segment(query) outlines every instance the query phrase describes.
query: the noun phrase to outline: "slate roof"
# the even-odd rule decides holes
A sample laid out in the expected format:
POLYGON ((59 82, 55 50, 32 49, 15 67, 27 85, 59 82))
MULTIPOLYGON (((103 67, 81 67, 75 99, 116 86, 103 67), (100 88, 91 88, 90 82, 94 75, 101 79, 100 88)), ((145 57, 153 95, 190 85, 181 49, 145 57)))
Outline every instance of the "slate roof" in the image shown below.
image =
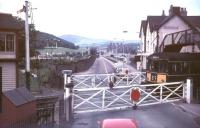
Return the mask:
POLYGON ((184 16, 176 15, 173 15, 166 17, 160 24, 157 29, 158 29, 172 18, 175 16, 178 16, 181 20, 182 18, 183 23, 184 22, 189 26, 194 29, 198 28, 196 27, 200 28, 200 16, 184 16))
POLYGON ((169 16, 148 16, 147 19, 148 24, 149 23, 150 30, 152 33, 155 29, 156 31, 161 22, 163 22, 163 20, 164 20, 169 16))
POLYGON ((2 93, 16 106, 19 106, 25 104, 36 100, 34 96, 24 87, 19 87, 21 88, 17 88, 13 90, 10 90, 2 93))
POLYGON ((200 28, 200 16, 183 16, 184 19, 189 22, 195 27, 196 27, 200 28))
MULTIPOLYGON (((184 16, 176 15, 173 15, 169 16, 148 16, 147 19, 148 24, 149 22, 150 31, 152 32, 158 29, 172 18, 175 16, 178 16, 180 18, 188 25, 192 28, 194 28, 198 30, 200 30, 200 16, 184 16)), ((143 25, 142 23, 141 25, 143 25)))
POLYGON ((0 13, 0 29, 14 30, 18 30, 22 29, 22 28, 21 24, 17 21, 17 19, 10 14, 2 13, 0 13))
POLYGON ((146 20, 142 20, 141 23, 140 32, 139 37, 141 37, 141 33, 144 33, 142 34, 146 35, 147 23, 147 21, 146 20), (142 32, 142 30, 143 30, 143 31, 142 32))

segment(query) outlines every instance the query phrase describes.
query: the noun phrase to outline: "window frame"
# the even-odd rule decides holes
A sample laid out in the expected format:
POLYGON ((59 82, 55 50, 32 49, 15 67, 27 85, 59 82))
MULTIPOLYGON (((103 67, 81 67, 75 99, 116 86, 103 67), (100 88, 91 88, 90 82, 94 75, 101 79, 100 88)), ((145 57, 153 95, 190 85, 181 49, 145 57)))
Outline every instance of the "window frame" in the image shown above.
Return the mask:
POLYGON ((2 90, 3 87, 3 83, 2 80, 3 80, 2 76, 3 78, 2 67, 0 67, 0 114, 2 111, 3 102, 2 104, 3 91, 2 93, 3 89, 2 90))
POLYGON ((16 34, 13 32, 1 32, 0 30, 0 36, 1 34, 4 38, 4 46, 3 50, 0 50, 0 53, 15 53, 16 51, 16 34), (13 49, 11 50, 6 50, 8 49, 7 45, 8 47, 8 42, 6 41, 9 41, 9 43, 13 43, 13 46, 12 45, 13 49), (13 38, 13 42, 12 41, 10 42, 11 41, 7 39, 8 37, 6 36, 11 35, 13 36, 12 40, 13 38))

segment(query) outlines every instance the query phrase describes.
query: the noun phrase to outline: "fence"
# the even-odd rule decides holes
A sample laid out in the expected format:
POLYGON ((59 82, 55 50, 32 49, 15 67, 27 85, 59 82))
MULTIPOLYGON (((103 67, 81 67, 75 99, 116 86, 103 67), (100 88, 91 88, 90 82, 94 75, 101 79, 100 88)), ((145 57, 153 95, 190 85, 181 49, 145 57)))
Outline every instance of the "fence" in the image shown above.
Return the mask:
POLYGON ((90 88, 107 87, 109 86, 110 82, 112 82, 114 87, 119 86, 128 86, 134 84, 141 84, 144 80, 145 82, 145 73, 143 72, 133 72, 135 73, 125 74, 98 74, 80 75, 74 75, 72 76, 72 80, 74 85, 73 89, 90 88))
POLYGON ((99 111, 105 111, 109 110, 122 109, 135 106, 134 105, 140 106, 157 104, 170 102, 179 101, 185 99, 188 101, 191 101, 192 93, 192 83, 190 80, 186 83, 180 82, 176 82, 157 84, 140 84, 143 79, 145 79, 143 73, 136 73, 129 75, 130 74, 121 75, 123 76, 112 74, 104 74, 82 75, 76 75, 72 76, 68 74, 64 74, 65 82, 64 80, 65 90, 65 96, 72 96, 72 99, 70 105, 73 105, 71 110, 65 106, 67 116, 67 112, 78 113, 90 112, 99 111), (130 98, 130 93, 135 89, 139 90, 140 94, 140 98, 138 102, 133 102, 130 98), (108 86, 110 81, 114 83, 113 89, 108 86), (114 82, 113 82, 112 78, 115 78, 114 82))
POLYGON ((172 82, 174 83, 153 84, 140 85, 122 86, 118 86, 111 89, 108 87, 89 88, 75 89, 74 88, 73 99, 73 104, 74 112, 78 113, 85 112, 100 111, 104 111, 118 109, 123 109, 128 107, 132 107, 136 104, 138 106, 150 105, 155 104, 170 102, 176 101, 180 100, 184 98, 184 94, 183 91, 185 88, 184 86, 185 84, 181 82, 172 82), (133 89, 138 89, 140 93, 141 96, 139 101, 135 102, 131 101, 130 96, 130 94, 133 89))

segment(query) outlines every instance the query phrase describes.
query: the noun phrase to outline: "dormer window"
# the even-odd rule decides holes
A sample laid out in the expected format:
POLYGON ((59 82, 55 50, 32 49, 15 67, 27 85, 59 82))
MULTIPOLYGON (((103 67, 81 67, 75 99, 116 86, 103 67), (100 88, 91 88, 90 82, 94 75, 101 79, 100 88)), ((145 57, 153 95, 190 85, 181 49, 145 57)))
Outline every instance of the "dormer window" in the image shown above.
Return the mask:
POLYGON ((12 33, 0 33, 0 52, 14 52, 15 50, 15 35, 12 33))

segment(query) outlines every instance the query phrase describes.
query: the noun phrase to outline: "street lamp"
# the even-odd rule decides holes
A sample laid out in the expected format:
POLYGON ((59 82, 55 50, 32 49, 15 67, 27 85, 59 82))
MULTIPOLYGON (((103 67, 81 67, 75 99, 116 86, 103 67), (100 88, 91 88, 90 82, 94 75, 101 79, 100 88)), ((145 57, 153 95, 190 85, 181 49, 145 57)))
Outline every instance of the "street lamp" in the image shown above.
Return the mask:
MULTIPOLYGON (((125 42, 123 37, 123 48, 122 46, 123 50, 123 57, 124 55, 124 44, 125 42)), ((123 33, 127 33, 129 31, 124 30, 123 33)))
POLYGON ((118 55, 118 45, 117 47, 118 44, 116 42, 116 38, 113 38, 113 39, 115 46, 115 53, 117 57, 118 55))

